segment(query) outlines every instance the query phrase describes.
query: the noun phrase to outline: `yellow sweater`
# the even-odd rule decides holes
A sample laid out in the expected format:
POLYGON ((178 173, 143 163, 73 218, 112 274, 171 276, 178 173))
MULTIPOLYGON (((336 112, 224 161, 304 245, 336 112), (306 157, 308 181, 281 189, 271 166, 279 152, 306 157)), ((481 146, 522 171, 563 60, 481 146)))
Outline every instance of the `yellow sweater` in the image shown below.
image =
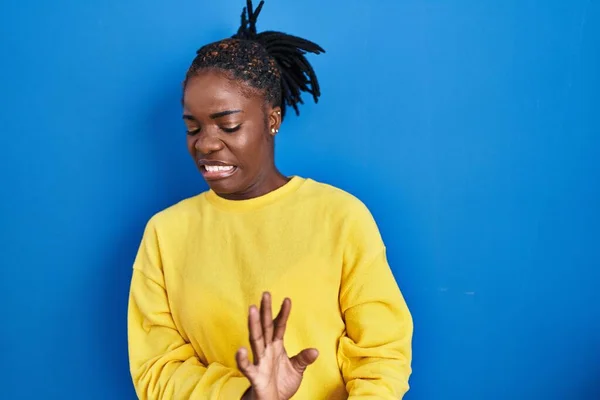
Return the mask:
POLYGON ((240 346, 248 346, 247 311, 251 304, 259 304, 263 290, 271 292, 276 313, 284 297, 291 297, 292 309, 284 344, 290 356, 307 347, 318 348, 320 355, 316 363, 308 368, 294 400, 379 399, 400 399, 408 389, 411 359, 412 318, 386 261, 384 244, 371 214, 361 202, 346 192, 309 179, 294 177, 286 185, 261 197, 239 201, 226 200, 209 191, 183 201, 153 216, 148 223, 134 265, 130 294, 128 325, 130 367, 135 389, 140 399, 215 399, 238 400, 250 385, 236 368, 235 354, 240 346))

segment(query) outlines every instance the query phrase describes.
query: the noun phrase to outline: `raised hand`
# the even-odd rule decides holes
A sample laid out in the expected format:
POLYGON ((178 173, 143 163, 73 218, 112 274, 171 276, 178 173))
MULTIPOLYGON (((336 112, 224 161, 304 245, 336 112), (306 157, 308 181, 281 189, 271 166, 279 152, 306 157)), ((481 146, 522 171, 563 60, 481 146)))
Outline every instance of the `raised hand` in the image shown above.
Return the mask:
POLYGON ((287 322, 291 309, 291 301, 286 298, 275 320, 272 319, 271 298, 269 293, 264 293, 262 298, 260 311, 253 305, 249 311, 248 322, 250 341, 254 363, 250 362, 247 349, 242 348, 237 352, 236 357, 238 368, 250 381, 252 385, 251 389, 244 395, 243 399, 260 400, 288 400, 296 393, 302 380, 303 374, 307 367, 317 359, 319 352, 315 349, 305 349, 296 356, 289 358, 284 347, 283 341, 287 322))

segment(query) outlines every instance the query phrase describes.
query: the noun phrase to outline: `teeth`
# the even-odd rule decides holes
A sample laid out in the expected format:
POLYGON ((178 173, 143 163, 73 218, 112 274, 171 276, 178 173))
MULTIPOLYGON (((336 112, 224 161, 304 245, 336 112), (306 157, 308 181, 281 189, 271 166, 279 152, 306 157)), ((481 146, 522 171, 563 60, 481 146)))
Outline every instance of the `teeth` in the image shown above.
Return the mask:
POLYGON ((235 167, 231 166, 213 166, 205 165, 205 170, 206 168, 207 172, 212 172, 229 171, 233 169, 235 167))

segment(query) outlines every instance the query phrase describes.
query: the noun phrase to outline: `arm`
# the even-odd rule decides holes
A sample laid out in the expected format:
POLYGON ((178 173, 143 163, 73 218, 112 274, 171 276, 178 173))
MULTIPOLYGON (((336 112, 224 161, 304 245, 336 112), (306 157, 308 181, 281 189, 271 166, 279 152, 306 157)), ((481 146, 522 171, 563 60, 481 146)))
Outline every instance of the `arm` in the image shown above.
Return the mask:
POLYGON ((342 372, 350 400, 367 399, 401 399, 408 390, 408 382, 411 371, 411 346, 413 327, 412 318, 387 262, 385 248, 376 225, 368 211, 364 208, 355 214, 356 218, 348 235, 344 259, 340 304, 346 326, 346 335, 341 338, 338 351, 342 372))
POLYGON ((240 399, 250 385, 248 380, 232 369, 216 363, 207 366, 202 364, 191 345, 179 333, 172 318, 165 288, 157 234, 151 221, 147 227, 135 262, 130 291, 128 315, 128 333, 130 368, 135 390, 140 400, 153 399, 186 399, 197 400, 220 399, 240 399))

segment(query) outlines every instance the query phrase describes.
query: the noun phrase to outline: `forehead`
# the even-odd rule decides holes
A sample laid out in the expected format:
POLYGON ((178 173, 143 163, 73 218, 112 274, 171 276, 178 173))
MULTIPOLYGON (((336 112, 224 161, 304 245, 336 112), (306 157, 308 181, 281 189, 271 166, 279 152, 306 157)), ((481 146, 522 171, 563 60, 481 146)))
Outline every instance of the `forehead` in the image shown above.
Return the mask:
POLYGON ((186 85, 183 97, 184 110, 194 113, 209 113, 221 111, 225 109, 237 109, 248 110, 262 106, 263 99, 257 91, 244 82, 232 79, 222 72, 210 70, 206 70, 199 73, 189 79, 186 85))

